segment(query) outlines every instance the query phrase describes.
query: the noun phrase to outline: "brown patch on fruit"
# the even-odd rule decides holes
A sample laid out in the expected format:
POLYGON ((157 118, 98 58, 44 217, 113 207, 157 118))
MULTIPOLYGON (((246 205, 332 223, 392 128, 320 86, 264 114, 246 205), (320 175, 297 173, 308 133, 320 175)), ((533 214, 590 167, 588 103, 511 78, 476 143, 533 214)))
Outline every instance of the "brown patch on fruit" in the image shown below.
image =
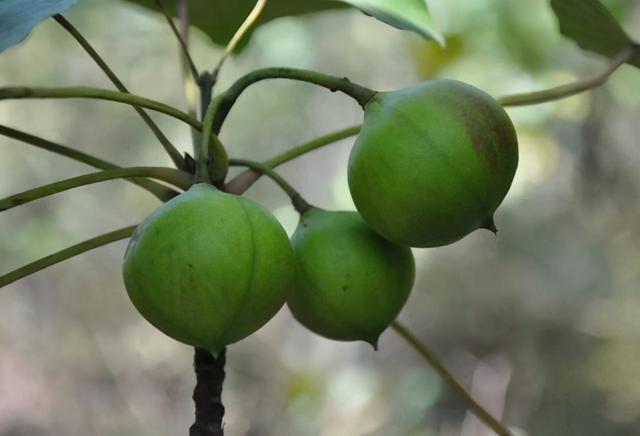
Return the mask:
POLYGON ((487 162, 492 168, 501 169, 505 166, 502 156, 509 153, 515 138, 515 132, 511 122, 506 114, 501 113, 501 109, 497 104, 490 100, 491 97, 483 95, 477 92, 466 92, 450 103, 453 110, 459 114, 471 139, 472 144, 479 156, 487 162))

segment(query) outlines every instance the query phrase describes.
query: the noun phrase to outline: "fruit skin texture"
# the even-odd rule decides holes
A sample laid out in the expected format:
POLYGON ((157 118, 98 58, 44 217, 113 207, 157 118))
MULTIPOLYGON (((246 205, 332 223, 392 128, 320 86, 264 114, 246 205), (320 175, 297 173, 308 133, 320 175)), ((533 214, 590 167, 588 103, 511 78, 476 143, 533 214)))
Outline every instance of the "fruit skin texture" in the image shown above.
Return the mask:
POLYGON ((396 243, 416 247, 435 247, 455 242, 476 229, 493 227, 493 214, 504 198, 511 185, 518 164, 518 149, 515 129, 507 114, 493 98, 472 86, 454 80, 435 80, 421 83, 399 91, 378 93, 366 106, 364 123, 350 156, 348 174, 350 191, 357 209, 370 226, 386 238, 396 243))
POLYGON ((303 215, 293 236, 292 241, 298 262, 300 279, 298 288, 289 295, 288 305, 295 318, 311 331, 331 339, 346 341, 365 340, 376 348, 379 336, 397 316, 404 305, 413 285, 415 274, 415 262, 410 249, 393 244, 371 230, 356 212, 335 212, 312 208, 303 215))
POLYGON ((126 251, 123 268, 124 280, 130 299, 141 314, 159 330, 181 342, 206 349, 216 355, 227 345, 246 337, 257 330, 275 315, 285 302, 288 293, 295 285, 295 257, 287 234, 270 212, 251 200, 222 192, 209 185, 198 184, 165 204, 150 215, 137 229, 126 251))

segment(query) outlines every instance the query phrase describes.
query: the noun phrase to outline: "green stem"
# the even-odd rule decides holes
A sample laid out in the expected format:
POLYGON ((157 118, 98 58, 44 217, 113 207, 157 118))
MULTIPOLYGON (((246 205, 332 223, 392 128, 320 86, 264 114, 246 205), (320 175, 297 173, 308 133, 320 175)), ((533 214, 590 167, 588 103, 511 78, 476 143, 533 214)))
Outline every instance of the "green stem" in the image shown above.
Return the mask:
POLYGON ((248 167, 265 175, 270 178, 289 196, 294 207, 300 214, 302 214, 312 207, 303 198, 285 179, 272 169, 261 163, 244 159, 230 159, 229 163, 232 166, 243 166, 248 167))
POLYGON ((630 59, 634 52, 633 48, 627 48, 615 57, 612 60, 605 71, 598 75, 591 78, 537 92, 527 93, 506 96, 496 99, 503 106, 518 106, 538 104, 557 100, 568 97, 596 88, 605 84, 613 73, 630 59))
POLYGON ((362 125, 357 125, 342 130, 331 133, 295 147, 272 158, 264 162, 269 168, 274 168, 305 154, 322 147, 352 136, 359 134, 362 125))
POLYGON ((211 179, 208 171, 209 151, 210 138, 212 137, 212 125, 211 120, 214 114, 212 109, 212 105, 208 104, 203 119, 203 128, 200 140, 200 144, 194 144, 194 157, 196 161, 196 180, 200 182, 210 182, 211 179))
MULTIPOLYGON (((187 59, 186 53, 189 53, 189 17, 190 13, 189 0, 178 0, 176 5, 177 15, 180 25, 178 32, 179 40, 184 46, 180 63, 184 94, 187 102, 187 112, 193 119, 198 119, 198 105, 200 76, 194 77, 192 64, 193 62, 187 59)), ((194 159, 185 152, 185 170, 193 174, 197 171, 194 159)), ((190 128, 192 143, 194 147, 200 147, 201 134, 195 128, 190 128)))
POLYGON ((84 175, 72 178, 35 188, 0 200, 0 212, 13 208, 38 199, 78 187, 114 179, 140 177, 147 177, 161 180, 176 186, 184 190, 188 189, 192 183, 192 177, 187 173, 177 169, 160 167, 133 167, 108 170, 84 175))
POLYGON ((183 38, 180 32, 174 23, 173 19, 164 6, 160 0, 154 0, 158 8, 164 16, 173 33, 178 41, 184 58, 187 66, 194 80, 197 81, 199 76, 198 70, 191 56, 186 42, 183 38))
MULTIPOLYGON (((58 14, 53 17, 81 46, 94 61, 116 87, 120 91, 125 93, 129 92, 123 83, 97 52, 78 30, 67 20, 62 15, 58 14)), ((176 166, 181 169, 184 169, 184 160, 181 154, 169 140, 146 112, 138 106, 132 106, 147 125, 164 148, 176 166)))
POLYGON ((449 371, 446 367, 428 347, 418 340, 404 325, 397 321, 392 322, 392 328, 415 349, 456 393, 461 397, 473 413, 490 428, 500 436, 512 436, 512 433, 479 404, 478 404, 449 371))
MULTIPOLYGON (((106 170, 120 168, 112 163, 79 151, 44 139, 0 124, 0 134, 51 152, 59 154, 94 167, 100 169, 106 170)), ((175 197, 179 193, 165 186, 147 179, 139 178, 135 178, 128 181, 136 184, 150 192, 163 202, 175 197)))
MULTIPOLYGON (((56 99, 79 98, 94 99, 112 101, 146 108, 169 115, 188 124, 198 131, 202 131, 203 127, 202 123, 188 114, 176 108, 157 101, 131 94, 97 88, 83 87, 49 88, 7 87, 0 89, 0 100, 13 99, 56 99)), ((227 165, 226 151, 215 134, 211 134, 211 147, 213 154, 212 165, 211 172, 217 175, 213 183, 221 183, 226 175, 227 165)))
MULTIPOLYGON (((318 138, 295 147, 268 160, 263 163, 267 168, 274 168, 280 165, 319 148, 358 134, 362 125, 356 125, 318 138)), ((250 169, 241 173, 232 179, 226 186, 225 190, 239 195, 243 193, 261 177, 262 173, 250 169)))
POLYGON ((201 143, 199 149, 196 144, 196 180, 203 182, 212 182, 217 185, 223 183, 228 171, 229 161, 226 151, 219 139, 217 135, 213 134, 211 121, 214 114, 212 105, 209 105, 204 117, 201 143))
POLYGON ((257 0, 252 10, 241 25, 237 30, 227 45, 225 49, 225 54, 228 55, 232 53, 236 48, 239 43, 242 39, 251 29, 257 21, 264 10, 268 0, 257 0))
POLYGON ((17 99, 67 99, 71 98, 92 99, 111 101, 136 106, 142 107, 168 115, 184 122, 199 130, 203 129, 201 123, 192 117, 180 110, 169 105, 153 100, 132 94, 98 88, 82 87, 44 88, 12 87, 0 88, 0 100, 17 99))
POLYGON ((340 91, 353 98, 363 107, 370 101, 377 92, 352 82, 345 78, 341 78, 313 71, 299 69, 279 67, 260 69, 256 70, 242 77, 238 80, 227 90, 216 98, 212 103, 214 106, 214 115, 212 119, 214 133, 218 134, 230 110, 242 93, 250 86, 258 82, 269 79, 287 79, 311 83, 327 88, 333 92, 340 91))
POLYGON ((135 230, 137 226, 130 226, 88 240, 72 246, 50 255, 42 258, 6 274, 0 276, 0 288, 1 288, 20 279, 75 256, 119 240, 125 239, 131 236, 135 230))
POLYGON ((226 46, 224 54, 220 59, 213 71, 213 76, 217 78, 228 56, 232 54, 240 42, 254 26, 264 10, 268 0, 257 0, 253 8, 226 46))

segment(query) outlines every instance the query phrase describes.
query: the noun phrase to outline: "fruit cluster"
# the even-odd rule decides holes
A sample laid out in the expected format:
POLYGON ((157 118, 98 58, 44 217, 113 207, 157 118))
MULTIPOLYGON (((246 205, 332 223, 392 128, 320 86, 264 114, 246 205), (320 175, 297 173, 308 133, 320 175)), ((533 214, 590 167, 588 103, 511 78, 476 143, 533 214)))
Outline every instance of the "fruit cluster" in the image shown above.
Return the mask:
POLYGON ((304 211, 291 241, 275 218, 268 211, 251 200, 224 192, 201 182, 159 208, 140 225, 130 243, 124 259, 124 281, 131 300, 144 317, 164 333, 184 343, 208 349, 212 354, 260 329, 286 302, 297 321, 319 335, 338 340, 365 340, 375 347, 379 336, 399 314, 414 284, 415 266, 410 247, 435 247, 451 243, 480 228, 494 229, 493 214, 506 195, 515 174, 518 159, 517 138, 509 117, 494 99, 474 87, 451 80, 433 80, 399 91, 377 93, 365 106, 364 123, 350 156, 348 172, 349 187, 358 212, 333 212, 311 207, 304 211))

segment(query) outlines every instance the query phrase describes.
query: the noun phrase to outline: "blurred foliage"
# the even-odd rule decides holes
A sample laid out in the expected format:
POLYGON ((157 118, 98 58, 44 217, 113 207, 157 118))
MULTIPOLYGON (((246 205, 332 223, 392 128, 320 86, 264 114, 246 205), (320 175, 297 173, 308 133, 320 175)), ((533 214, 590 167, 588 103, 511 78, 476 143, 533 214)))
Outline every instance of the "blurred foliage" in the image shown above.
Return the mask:
POLYGON ((350 4, 359 9, 364 13, 390 25, 399 29, 414 31, 429 40, 437 41, 440 45, 444 45, 444 41, 443 36, 434 30, 432 21, 426 3, 422 0, 339 0, 345 3, 350 4))
POLYGON ((9 1, 4 1, 0 3, 0 52, 24 40, 34 27, 44 20, 54 15, 65 11, 75 4, 77 0, 54 0, 42 1, 26 0, 21 2, 9 1))
MULTIPOLYGON (((211 41, 220 46, 225 46, 231 39, 238 28, 255 5, 255 0, 236 0, 231 2, 224 0, 190 0, 189 5, 190 22, 210 37, 211 41)), ((293 16, 343 7, 338 1, 325 0, 319 1, 295 0, 270 0, 267 4, 256 25, 261 25, 281 17, 293 16)), ((156 12, 160 12, 156 0, 125 0, 156 12)), ((162 0, 161 3, 167 12, 174 16, 178 16, 178 0, 162 0)))
MULTIPOLYGON (((629 48, 633 42, 610 11, 598 0, 551 0, 551 7, 557 16, 561 33, 576 42, 582 49, 592 51, 608 57, 613 58, 624 50, 629 48)), ((633 65, 640 67, 640 54, 636 54, 630 62, 633 65)))
MULTIPOLYGON (((430 346, 489 409, 522 434, 553 436, 637 436, 640 425, 640 378, 636 377, 640 328, 640 180, 638 71, 625 65, 601 90, 554 103, 510 110, 520 137, 521 162, 512 190, 496 216, 499 237, 480 231, 449 247, 415 251, 419 269, 417 286, 400 318, 430 346)), ((183 435, 192 420, 192 351, 155 331, 135 312, 124 291, 119 268, 126 243, 121 242, 58 265, 0 291, 0 435, 183 435)), ((259 28, 244 53, 224 66, 219 89, 256 67, 281 65, 311 68, 347 77, 377 89, 395 89, 435 76, 464 80, 496 95, 537 90, 591 75, 605 66, 603 58, 583 52, 558 32, 556 19, 545 0, 433 0, 428 2, 435 21, 448 37, 449 49, 443 50, 413 34, 399 32, 351 10, 279 19, 259 28)), ((393 331, 383 334, 378 353, 366 345, 333 342, 308 334, 285 310, 255 335, 230 348, 224 398, 227 407, 226 432, 231 436, 442 436, 486 434, 458 399, 393 331)), ((154 198, 126 182, 114 181, 65 193, 3 213, 0 217, 0 269, 6 271, 75 242, 138 221, 158 205, 154 198)), ((233 157, 267 158, 294 145, 361 121, 361 110, 348 99, 305 84, 270 81, 248 90, 231 113, 222 136, 233 157)), ((175 42, 161 17, 119 2, 84 0, 67 15, 104 55, 132 91, 185 108, 175 42)), ((28 101, 0 103, 0 122, 123 164, 169 165, 169 160, 132 109, 103 102, 75 101, 28 101)), ((110 86, 90 60, 52 20, 37 28, 25 44, 0 56, 0 82, 4 85, 67 85, 110 86)), ((345 179, 350 141, 343 141, 283 166, 282 174, 312 202, 326 208, 352 208, 345 179)), ((33 186, 88 172, 88 167, 0 137, 0 195, 5 196, 33 186)), ((271 209, 291 233, 298 219, 283 194, 266 179, 247 193, 271 209)), ((640 37, 640 6, 636 1, 606 1, 632 38, 640 37)), ((195 63, 212 66, 221 54, 197 32, 192 39, 195 63)), ((190 149, 189 130, 171 119, 154 117, 181 150, 190 149)))

